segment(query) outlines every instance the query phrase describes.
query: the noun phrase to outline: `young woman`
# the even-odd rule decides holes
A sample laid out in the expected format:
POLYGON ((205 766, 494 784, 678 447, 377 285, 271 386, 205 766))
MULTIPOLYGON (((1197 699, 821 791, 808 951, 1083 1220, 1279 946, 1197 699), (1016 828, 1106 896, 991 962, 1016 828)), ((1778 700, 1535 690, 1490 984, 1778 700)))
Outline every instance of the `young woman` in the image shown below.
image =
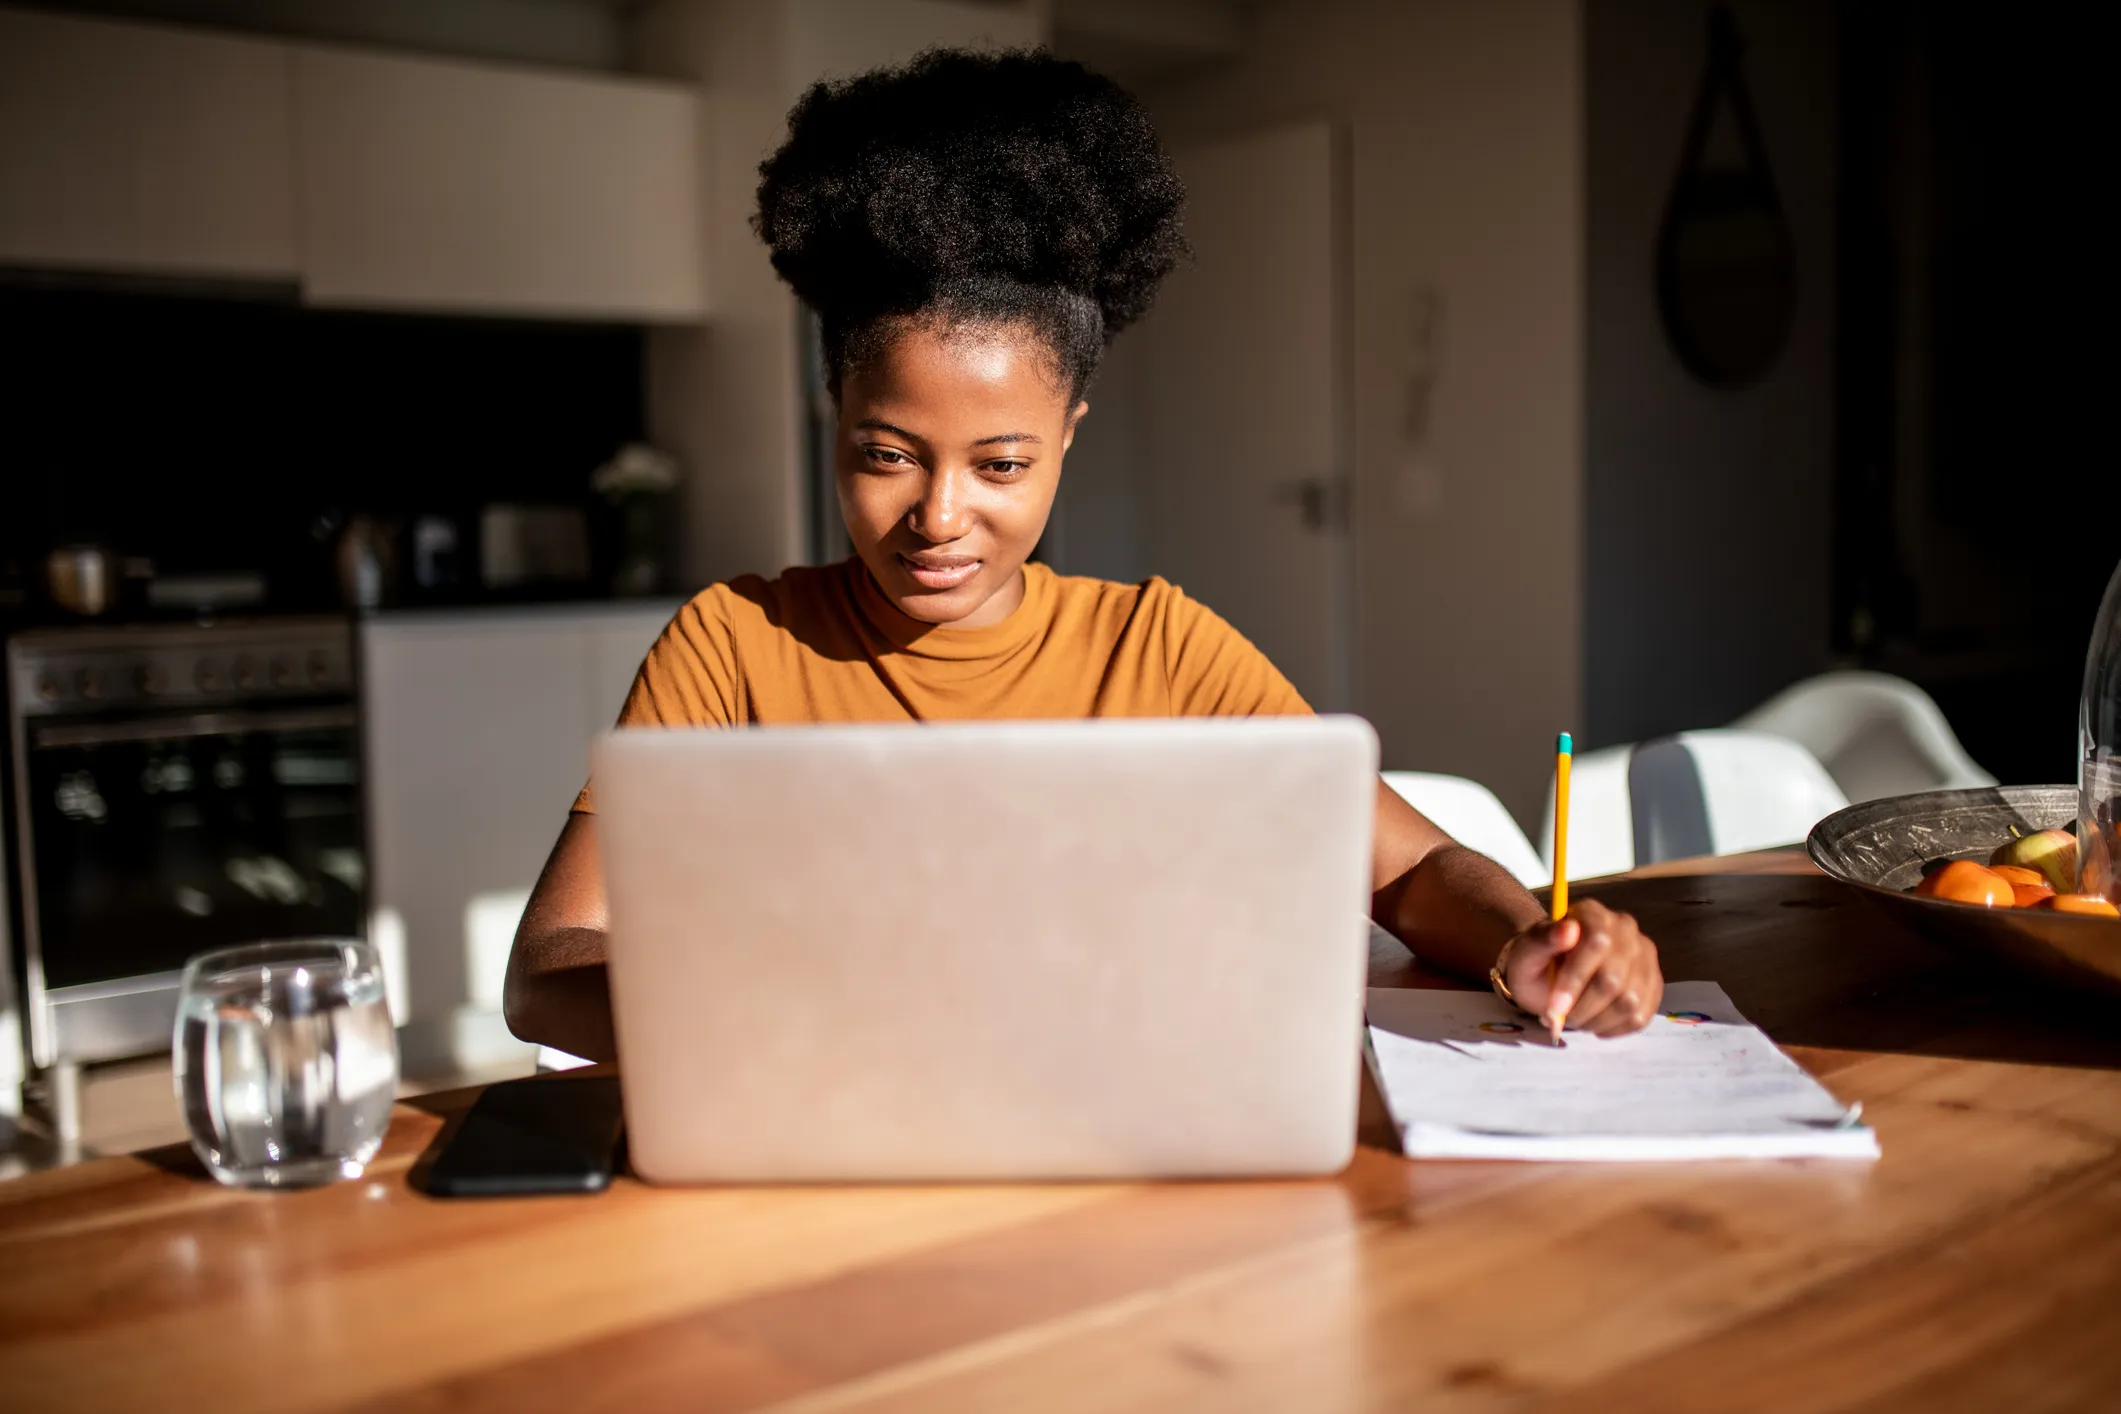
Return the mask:
MULTIPOLYGON (((1062 576, 1027 560, 1044 530, 1094 369, 1111 338, 1143 314, 1182 252, 1180 185, 1139 104, 1112 83, 1052 56, 935 51, 901 68, 812 88, 791 113, 788 142, 763 166, 756 225, 779 272, 818 316, 837 417, 836 487, 855 556, 840 564, 712 585, 683 608, 645 659, 620 723, 659 725, 1305 713, 1309 707, 1262 654, 1212 612, 1160 578, 1130 586, 1062 576)), ((1584 901, 1557 925, 1502 868, 1455 842, 1379 783, 1373 861, 1374 917, 1427 961, 1472 977, 1495 976, 1521 1006, 1600 1035, 1642 1027, 1663 995, 1656 950, 1630 917, 1584 901)), ((526 910, 509 965, 505 1009, 516 1035, 595 1059, 615 1056, 604 969, 606 914, 592 788, 583 789, 526 910)), ((931 815, 907 829, 979 831, 952 812, 948 781, 938 781, 931 815)), ((834 848, 892 848, 882 839, 835 842, 834 848)), ((947 927, 952 900, 936 898, 936 919, 947 927)))

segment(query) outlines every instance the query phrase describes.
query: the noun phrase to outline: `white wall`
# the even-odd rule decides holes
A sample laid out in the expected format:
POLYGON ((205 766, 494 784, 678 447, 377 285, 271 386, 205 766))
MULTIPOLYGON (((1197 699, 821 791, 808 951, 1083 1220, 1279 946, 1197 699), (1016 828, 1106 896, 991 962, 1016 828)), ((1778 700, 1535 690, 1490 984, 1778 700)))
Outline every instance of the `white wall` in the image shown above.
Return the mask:
POLYGON ((790 104, 809 85, 822 78, 845 78, 879 66, 902 63, 926 48, 938 46, 986 48, 1034 46, 1044 38, 1044 20, 1029 6, 1010 7, 957 0, 787 0, 789 52, 785 76, 790 104))
MULTIPOLYGON (((1476 5, 1440 0, 1321 0, 1264 7, 1240 63, 1144 94, 1173 146, 1303 118, 1331 117, 1350 131, 1356 705, 1379 728, 1387 766, 1459 772, 1486 781, 1522 819, 1536 819, 1550 767, 1552 734, 1577 723, 1579 696, 1582 340, 1580 22, 1573 0, 1502 0, 1476 5), (1416 301, 1428 294, 1442 308, 1442 340, 1421 351, 1411 331, 1416 301), (1433 383, 1425 436, 1408 434, 1408 386, 1428 375, 1433 383)), ((1069 558, 1093 553, 1071 520, 1069 558)), ((1232 417, 1271 416, 1271 409, 1231 409, 1232 417)), ((1101 432, 1087 426, 1084 451, 1101 432)))
POLYGON ((1835 7, 1830 0, 1751 0, 1732 9, 1747 46, 1742 65, 1796 249, 1798 306, 1789 341, 1777 365, 1752 388, 1717 392, 1691 379, 1670 350, 1659 319, 1653 281, 1657 234, 1706 58, 1707 0, 1600 0, 1586 7, 1587 220, 1586 699, 1582 737, 1590 747, 1630 741, 1681 729, 1722 725, 1789 682, 1828 667, 1831 650, 1831 534, 1833 525, 1836 121, 1835 7))
POLYGON ((1049 535, 1050 558, 1060 572, 1134 583, 1154 573, 1144 541, 1147 516, 1145 479, 1149 474, 1144 405, 1147 353, 1143 340, 1123 334, 1108 352, 1086 398, 1090 405, 1067 455, 1049 535))
POLYGON ((770 573, 796 557, 801 522, 798 372, 793 305, 770 279, 771 271, 748 222, 758 163, 777 140, 784 112, 784 6, 771 0, 732 0, 724 5, 674 0, 650 7, 636 19, 634 66, 642 72, 701 84, 702 153, 708 154, 702 225, 710 320, 700 328, 650 331, 647 356, 649 439, 675 452, 686 467, 677 587, 687 590, 746 571, 770 573))
POLYGON ((704 221, 710 318, 702 328, 652 330, 648 345, 649 434, 686 462, 680 585, 687 589, 747 572, 771 574, 803 557, 805 520, 798 304, 772 270, 765 249, 751 230, 760 164, 783 139, 786 111, 809 83, 903 60, 930 44, 1031 44, 1043 33, 1038 18, 1026 11, 929 0, 658 0, 634 17, 634 66, 642 72, 702 84, 703 151, 709 153, 704 221))

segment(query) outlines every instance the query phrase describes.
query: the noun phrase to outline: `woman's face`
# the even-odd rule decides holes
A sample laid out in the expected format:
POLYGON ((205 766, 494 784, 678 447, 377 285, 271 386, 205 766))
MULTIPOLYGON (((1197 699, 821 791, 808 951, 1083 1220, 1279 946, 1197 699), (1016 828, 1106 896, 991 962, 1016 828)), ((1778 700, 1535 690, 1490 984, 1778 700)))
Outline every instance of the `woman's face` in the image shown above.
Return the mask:
POLYGON ((841 511, 854 548, 883 593, 905 614, 923 622, 974 628, 1000 623, 1024 597, 1020 569, 1043 533, 1055 496, 1064 455, 1087 403, 1069 407, 1065 390, 1056 386, 1051 355, 1028 334, 1007 328, 936 329, 915 324, 842 379, 836 460, 841 511))

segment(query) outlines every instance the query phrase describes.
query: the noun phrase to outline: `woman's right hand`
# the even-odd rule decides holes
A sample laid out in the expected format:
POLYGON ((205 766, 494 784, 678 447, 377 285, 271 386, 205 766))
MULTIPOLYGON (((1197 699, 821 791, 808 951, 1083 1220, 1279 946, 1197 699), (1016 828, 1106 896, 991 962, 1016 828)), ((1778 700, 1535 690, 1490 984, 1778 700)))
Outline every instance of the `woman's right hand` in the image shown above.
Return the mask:
POLYGON ((1551 1026, 1564 1026, 1602 1036, 1625 1034, 1645 1027, 1661 1003, 1665 983, 1656 947, 1631 915, 1610 909, 1592 899, 1577 903, 1562 921, 1543 920, 1514 936, 1501 950, 1497 965, 1511 994, 1520 1005, 1551 1026))

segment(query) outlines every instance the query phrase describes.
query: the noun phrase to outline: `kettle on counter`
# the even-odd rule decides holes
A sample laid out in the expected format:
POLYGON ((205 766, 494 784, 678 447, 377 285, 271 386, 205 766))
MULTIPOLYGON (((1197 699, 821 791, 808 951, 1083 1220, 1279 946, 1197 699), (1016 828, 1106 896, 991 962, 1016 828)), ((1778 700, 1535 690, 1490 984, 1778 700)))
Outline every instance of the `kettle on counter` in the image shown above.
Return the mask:
POLYGON ((84 616, 96 616, 108 611, 115 599, 117 568, 114 552, 100 545, 81 543, 64 546, 50 551, 45 562, 46 589, 55 604, 72 613, 84 616))
POLYGON ((342 603, 350 609, 370 611, 395 603, 399 596, 399 526, 395 520, 359 513, 348 518, 340 530, 334 551, 338 586, 342 603))

